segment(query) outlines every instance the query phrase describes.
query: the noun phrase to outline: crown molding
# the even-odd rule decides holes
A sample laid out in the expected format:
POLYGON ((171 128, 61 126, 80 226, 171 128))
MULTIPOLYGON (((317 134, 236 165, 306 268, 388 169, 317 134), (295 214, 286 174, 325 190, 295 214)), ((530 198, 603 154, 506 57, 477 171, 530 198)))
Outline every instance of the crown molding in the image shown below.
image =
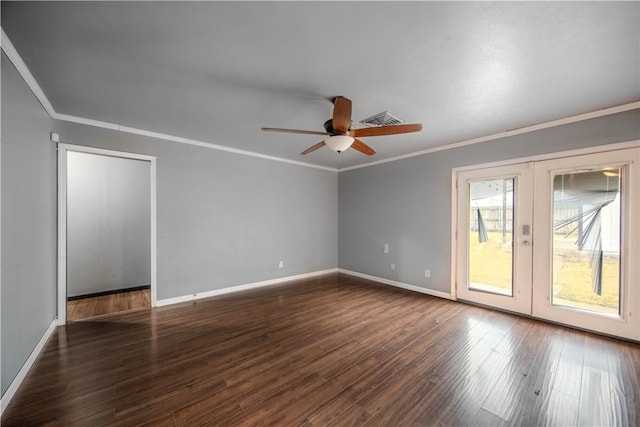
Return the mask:
POLYGON ((337 172, 339 169, 259 153, 177 136, 106 122, 56 112, 49 100, 2 28, 0 27, 1 35, 0 46, 45 110, 52 119, 75 123, 148 137, 206 148, 273 161, 333 172, 337 172))
POLYGON ((0 42, 0 46, 17 70, 50 117, 53 117, 56 113, 52 105, 49 101, 45 94, 13 45, 2 28, 0 26, 1 35, 0 42))
POLYGON ((335 172, 339 169, 297 161, 240 149, 177 136, 125 126, 71 115, 56 113, 54 119, 79 124, 128 133, 146 137, 154 138, 179 143, 197 146, 242 155, 300 166, 335 172))
POLYGON ((333 168, 259 153, 172 135, 75 116, 56 112, 52 105, 2 28, 0 26, 1 34, 0 46, 49 115, 53 119, 123 132, 222 151, 300 166, 335 172, 341 172, 373 166, 437 152, 518 135, 563 125, 596 118, 636 109, 640 109, 640 101, 602 109, 577 115, 511 130, 431 148, 362 164, 341 168, 333 168))
POLYGON ((404 159, 475 144, 523 134, 554 127, 578 122, 632 110, 640 109, 640 101, 636 101, 630 103, 598 110, 569 117, 550 121, 502 132, 449 144, 436 147, 376 161, 338 169, 338 172, 347 171, 396 161, 404 159))

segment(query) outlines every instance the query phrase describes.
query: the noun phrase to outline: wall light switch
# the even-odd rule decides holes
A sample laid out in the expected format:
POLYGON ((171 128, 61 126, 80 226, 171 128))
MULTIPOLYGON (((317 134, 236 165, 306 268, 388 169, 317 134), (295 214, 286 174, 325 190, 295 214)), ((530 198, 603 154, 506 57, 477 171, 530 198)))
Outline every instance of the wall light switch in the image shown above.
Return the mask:
POLYGON ((385 242, 383 251, 385 254, 389 253, 389 245, 390 244, 386 243, 385 242))
POLYGON ((395 263, 392 263, 391 265, 391 269, 394 270, 396 269, 396 267, 395 263))
POLYGON ((426 278, 430 277, 430 271, 429 269, 425 269, 425 277, 428 277, 426 278))
POLYGON ((280 269, 284 267, 284 263, 283 261, 279 261, 279 267, 280 269))

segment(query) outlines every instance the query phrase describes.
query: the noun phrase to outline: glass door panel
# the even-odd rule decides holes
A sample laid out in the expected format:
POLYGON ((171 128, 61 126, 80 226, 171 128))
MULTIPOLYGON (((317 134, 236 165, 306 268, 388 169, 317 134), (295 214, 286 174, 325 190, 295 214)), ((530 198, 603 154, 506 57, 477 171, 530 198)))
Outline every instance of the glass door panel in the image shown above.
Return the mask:
POLYGON ((533 281, 532 314, 536 317, 630 339, 640 340, 640 229, 638 219, 640 215, 639 189, 640 181, 640 148, 622 150, 536 162, 534 166, 536 186, 534 196, 535 205, 534 222, 533 281))
POLYGON ((513 296, 513 224, 514 178, 500 178, 469 182, 469 204, 470 208, 468 237, 469 267, 468 278, 469 288, 473 290, 513 296))
POLYGON ((530 233, 532 217, 531 194, 533 190, 533 175, 528 163, 508 166, 458 172, 457 213, 458 234, 457 238, 456 295, 461 299, 523 313, 531 313, 531 254, 530 233))
POLYGON ((620 257, 621 207, 622 199, 620 182, 623 174, 623 167, 581 172, 556 174, 553 179, 552 258, 552 305, 562 306, 615 316, 620 316, 620 257))

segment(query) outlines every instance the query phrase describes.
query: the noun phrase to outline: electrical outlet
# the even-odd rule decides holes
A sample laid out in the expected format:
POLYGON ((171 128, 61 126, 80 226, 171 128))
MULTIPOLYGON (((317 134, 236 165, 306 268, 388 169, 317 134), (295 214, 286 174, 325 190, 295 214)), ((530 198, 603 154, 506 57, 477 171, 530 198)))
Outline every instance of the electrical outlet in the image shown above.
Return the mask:
POLYGON ((278 266, 281 270, 284 266, 284 263, 281 259, 281 261, 279 261, 279 266, 278 266))
POLYGON ((396 267, 395 263, 392 263, 391 266, 391 270, 395 270, 396 268, 396 267))
POLYGON ((390 253, 389 252, 389 245, 390 244, 386 243, 385 242, 383 252, 386 254, 390 253))
POLYGON ((425 277, 429 278, 430 277, 430 273, 431 274, 429 269, 425 269, 425 277))

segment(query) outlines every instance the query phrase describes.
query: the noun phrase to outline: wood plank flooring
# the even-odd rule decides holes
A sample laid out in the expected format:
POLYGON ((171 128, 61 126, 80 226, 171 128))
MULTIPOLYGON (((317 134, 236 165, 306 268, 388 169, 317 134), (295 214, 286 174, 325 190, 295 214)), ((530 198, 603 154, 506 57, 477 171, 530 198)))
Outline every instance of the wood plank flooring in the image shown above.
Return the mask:
POLYGON ((339 273, 298 282, 179 305, 102 317, 94 321, 75 322, 57 330, 2 417, 2 425, 118 426, 275 425, 334 426, 357 425, 380 426, 454 425, 519 426, 558 425, 638 426, 640 422, 640 345, 581 332, 524 318, 393 288, 339 273))
POLYGON ((150 308, 150 289, 143 289, 100 296, 69 301, 67 304, 67 320, 74 321, 131 310, 143 308, 150 308))

